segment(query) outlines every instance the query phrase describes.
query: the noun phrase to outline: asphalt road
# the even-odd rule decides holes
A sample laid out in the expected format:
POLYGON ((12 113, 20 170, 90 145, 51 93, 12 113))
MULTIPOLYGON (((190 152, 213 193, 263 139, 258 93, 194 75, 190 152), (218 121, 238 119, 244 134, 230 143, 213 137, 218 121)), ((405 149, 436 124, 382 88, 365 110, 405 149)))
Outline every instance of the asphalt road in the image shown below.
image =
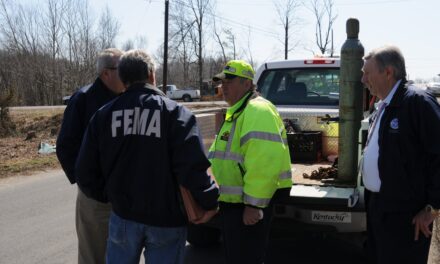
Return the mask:
MULTIPOLYGON (((69 185, 62 171, 56 170, 30 176, 20 176, 0 180, 0 264, 37 263, 53 264, 58 263, 63 264, 76 263, 77 247, 77 242, 74 224, 74 208, 76 192, 76 186, 69 185)), ((268 254, 270 259, 267 263, 345 263, 364 263, 360 254, 360 250, 349 243, 337 239, 312 236, 289 238, 280 236, 271 241, 268 254)), ((187 244, 186 255, 186 263, 197 264, 207 263, 216 264, 224 263, 222 246, 206 249, 196 249, 187 244)))

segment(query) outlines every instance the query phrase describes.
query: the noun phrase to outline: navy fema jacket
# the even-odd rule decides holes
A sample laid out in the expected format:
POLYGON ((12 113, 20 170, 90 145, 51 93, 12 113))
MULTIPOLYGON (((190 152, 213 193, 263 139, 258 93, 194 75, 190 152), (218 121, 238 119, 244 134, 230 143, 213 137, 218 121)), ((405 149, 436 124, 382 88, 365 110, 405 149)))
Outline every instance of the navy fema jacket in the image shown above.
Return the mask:
POLYGON ((110 201, 114 212, 122 218, 153 226, 183 226, 186 222, 179 200, 178 183, 189 189, 198 203, 206 210, 217 208, 218 189, 207 173, 210 164, 205 155, 195 117, 188 109, 165 97, 161 91, 148 84, 134 84, 124 93, 97 111, 86 131, 76 166, 76 182, 87 196, 103 202, 110 201))
POLYGON ((63 120, 56 144, 56 153, 59 161, 71 184, 75 183, 74 168, 84 134, 89 121, 95 112, 101 107, 117 96, 108 88, 105 85, 100 78, 97 78, 94 83, 83 87, 72 95, 65 110, 63 120))
POLYGON ((380 124, 378 141, 379 145, 379 155, 378 160, 379 176, 381 180, 381 188, 379 193, 381 209, 385 211, 411 211, 415 213, 428 204, 440 209, 440 107, 435 97, 422 90, 418 90, 402 81, 391 101, 384 111, 380 124))

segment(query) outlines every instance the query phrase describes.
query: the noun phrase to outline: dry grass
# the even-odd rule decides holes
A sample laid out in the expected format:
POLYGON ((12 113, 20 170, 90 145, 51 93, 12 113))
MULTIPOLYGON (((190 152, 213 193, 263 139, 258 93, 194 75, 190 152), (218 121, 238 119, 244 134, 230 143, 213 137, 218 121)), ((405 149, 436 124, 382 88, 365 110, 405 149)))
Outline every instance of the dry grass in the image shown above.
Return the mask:
POLYGON ((32 174, 33 172, 50 168, 58 168, 59 164, 55 154, 38 154, 38 148, 41 142, 45 142, 51 144, 55 144, 56 139, 62 119, 63 111, 61 108, 56 110, 37 110, 15 111, 11 113, 11 119, 17 127, 12 136, 0 138, 0 178, 21 174, 32 174), (31 138, 27 139, 30 135, 35 135, 31 138))

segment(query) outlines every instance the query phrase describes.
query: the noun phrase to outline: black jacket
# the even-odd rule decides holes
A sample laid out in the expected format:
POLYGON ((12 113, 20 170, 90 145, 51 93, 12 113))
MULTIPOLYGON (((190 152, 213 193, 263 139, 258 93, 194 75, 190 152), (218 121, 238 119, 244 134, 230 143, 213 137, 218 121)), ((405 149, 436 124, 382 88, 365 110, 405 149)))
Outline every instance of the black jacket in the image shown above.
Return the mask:
POLYGON ((210 164, 205 155, 195 116, 186 108, 163 96, 162 92, 150 85, 134 84, 123 94, 96 112, 87 129, 76 167, 76 175, 77 183, 86 195, 103 202, 110 201, 116 214, 123 218, 153 226, 180 226, 186 223, 179 199, 178 183, 188 188, 202 207, 206 209, 213 209, 217 206, 218 190, 207 173, 210 164))
POLYGON ((435 97, 421 90, 416 90, 402 82, 396 91, 390 103, 385 109, 380 124, 378 141, 379 145, 379 155, 378 160, 379 176, 381 180, 381 188, 379 194, 382 211, 408 211, 417 212, 429 203, 436 208, 440 208, 440 107, 435 97))
POLYGON ((84 134, 89 121, 96 111, 105 104, 117 96, 108 88, 105 85, 100 78, 97 78, 94 83, 83 87, 73 94, 65 110, 63 120, 56 144, 56 154, 65 173, 71 183, 75 183, 74 168, 84 134))

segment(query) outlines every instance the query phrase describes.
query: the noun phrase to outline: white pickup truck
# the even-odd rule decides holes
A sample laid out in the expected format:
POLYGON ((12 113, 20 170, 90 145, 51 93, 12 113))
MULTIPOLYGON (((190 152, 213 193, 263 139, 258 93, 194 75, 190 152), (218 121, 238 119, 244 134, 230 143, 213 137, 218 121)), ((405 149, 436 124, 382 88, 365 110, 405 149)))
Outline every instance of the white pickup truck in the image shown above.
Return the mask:
MULTIPOLYGON (((176 85, 167 85, 166 94, 170 99, 178 100, 182 100, 186 102, 190 102, 194 100, 195 99, 200 99, 200 90, 192 89, 182 89, 182 90, 177 88, 176 85)), ((162 85, 160 85, 156 88, 162 90, 162 85)))

